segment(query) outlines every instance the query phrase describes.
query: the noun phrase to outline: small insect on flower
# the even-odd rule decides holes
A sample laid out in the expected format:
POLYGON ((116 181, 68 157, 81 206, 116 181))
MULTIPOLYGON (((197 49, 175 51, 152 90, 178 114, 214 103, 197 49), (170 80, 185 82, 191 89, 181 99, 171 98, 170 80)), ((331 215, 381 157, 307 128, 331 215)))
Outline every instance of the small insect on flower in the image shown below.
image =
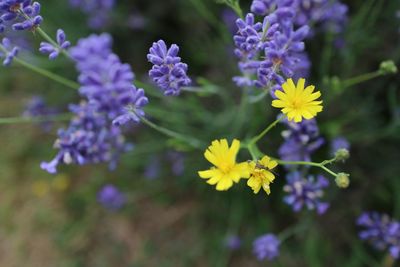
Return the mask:
POLYGON ((300 78, 297 83, 297 87, 294 83, 292 79, 288 79, 282 86, 283 91, 279 90, 276 91, 275 94, 278 99, 272 101, 272 106, 278 108, 282 108, 282 113, 286 114, 289 121, 301 122, 303 118, 309 120, 316 116, 317 113, 322 111, 323 107, 322 105, 322 101, 316 101, 322 94, 318 91, 314 92, 315 87, 311 85, 304 88, 305 83, 305 79, 300 78))
POLYGON ((208 170, 202 171, 197 172, 201 178, 208 179, 207 183, 212 185, 216 185, 216 189, 219 191, 224 191, 229 189, 233 184, 233 182, 238 183, 241 178, 249 178, 249 170, 247 162, 240 163, 236 163, 236 156, 240 148, 240 142, 241 141, 234 139, 230 148, 226 139, 219 140, 214 140, 204 153, 205 158, 215 166, 208 170))
POLYGON ((256 195, 260 190, 262 186, 263 189, 269 196, 270 192, 270 183, 272 183, 276 176, 270 171, 278 165, 277 161, 271 160, 268 156, 264 156, 262 159, 257 161, 258 162, 251 161, 249 164, 250 177, 248 181, 247 180, 247 185, 252 188, 253 191, 256 195))

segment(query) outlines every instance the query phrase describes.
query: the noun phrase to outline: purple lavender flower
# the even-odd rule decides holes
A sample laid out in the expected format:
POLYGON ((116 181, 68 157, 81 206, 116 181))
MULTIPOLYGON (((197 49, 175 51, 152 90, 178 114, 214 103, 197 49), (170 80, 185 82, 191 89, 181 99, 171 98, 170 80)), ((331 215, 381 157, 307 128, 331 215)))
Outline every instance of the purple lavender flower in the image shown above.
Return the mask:
POLYGON ((119 126, 127 123, 130 121, 137 123, 141 122, 140 121, 140 117, 144 117, 145 115, 144 111, 142 109, 147 103, 148 105, 148 99, 144 94, 144 90, 142 89, 136 89, 133 85, 132 87, 132 97, 131 104, 126 107, 125 108, 125 113, 124 113, 113 120, 113 124, 119 126))
POLYGON ((110 18, 110 13, 115 5, 115 0, 70 0, 70 5, 74 8, 80 9, 83 12, 89 15, 88 22, 89 27, 96 29, 102 28, 109 22, 110 18))
POLYGON ((101 204, 106 208, 110 210, 114 211, 118 210, 124 206, 126 202, 126 196, 117 189, 114 185, 108 184, 104 186, 103 186, 97 195, 97 201, 101 204))
POLYGON ((149 180, 153 180, 159 178, 160 174, 161 166, 161 160, 159 156, 157 155, 153 155, 155 156, 151 156, 147 165, 145 168, 144 173, 144 177, 149 180))
POLYGON ((56 37, 58 46, 55 46, 52 44, 45 42, 41 42, 39 50, 40 52, 45 54, 49 54, 49 59, 52 60, 56 59, 60 53, 60 52, 69 48, 71 44, 70 42, 66 40, 66 36, 63 30, 58 28, 56 37))
POLYGON ((279 256, 279 251, 280 241, 275 234, 266 234, 259 237, 255 240, 253 242, 253 252, 256 256, 259 261, 266 259, 270 261, 279 256))
POLYGON ((376 212, 365 212, 357 219, 357 225, 364 228, 359 233, 360 239, 367 241, 376 249, 382 251, 388 249, 390 254, 397 259, 399 258, 400 248, 400 223, 394 220, 385 214, 381 214, 376 212))
MULTIPOLYGON (((58 113, 56 109, 47 106, 43 98, 39 96, 33 96, 28 103, 23 114, 24 117, 29 117, 33 118, 43 116, 50 116, 54 115, 58 113)), ((40 122, 42 129, 46 131, 50 131, 52 124, 50 121, 40 122)))
POLYGON ((130 121, 139 122, 139 117, 144 115, 142 107, 148 103, 148 99, 145 97, 143 89, 137 89, 133 84, 134 74, 128 64, 122 64, 117 55, 113 54, 111 50, 112 39, 107 33, 100 35, 92 35, 87 38, 79 40, 78 45, 70 49, 70 53, 72 57, 76 62, 77 69, 80 73, 79 77, 79 81, 81 85, 80 93, 88 99, 90 105, 94 106, 97 112, 107 114, 108 118, 113 121, 115 125, 120 125, 130 121))
POLYGON ((224 8, 222 11, 221 17, 224 23, 232 34, 236 33, 237 28, 236 27, 236 21, 238 18, 238 16, 232 9, 228 8, 224 8))
POLYGON ((172 151, 168 151, 166 155, 167 157, 167 162, 168 160, 171 165, 171 167, 172 173, 176 176, 180 176, 183 174, 185 167, 185 162, 184 164, 185 159, 184 155, 182 152, 174 151, 170 150, 172 151))
MULTIPOLYGON (((256 22, 253 13, 247 14, 245 20, 237 19, 238 32, 234 37, 236 47, 235 54, 239 59, 239 68, 244 76, 238 76, 233 78, 234 82, 239 86, 251 86, 255 85, 261 88, 270 88, 274 85, 280 85, 284 82, 286 78, 292 77, 301 63, 303 53, 305 46, 303 42, 307 35, 309 30, 309 26, 304 26, 294 31, 293 22, 294 13, 288 8, 283 5, 278 8, 264 18, 263 24, 256 22)), ((307 65, 301 65, 302 68, 307 65)))
POLYGON ((310 120, 304 120, 300 123, 289 122, 287 120, 283 122, 288 126, 288 130, 282 132, 282 136, 284 137, 285 141, 280 147, 278 152, 281 158, 281 159, 291 161, 311 161, 311 154, 321 147, 324 142, 323 138, 319 137, 319 130, 315 118, 310 120))
POLYGON ((182 87, 190 85, 191 79, 187 75, 187 71, 188 67, 187 64, 181 62, 181 58, 177 56, 179 51, 179 47, 175 44, 172 44, 170 48, 168 48, 163 40, 158 40, 160 41, 154 43, 150 50, 149 54, 147 55, 148 61, 152 63, 153 65, 152 69, 149 71, 149 75, 158 86, 163 90, 165 95, 178 95, 182 87))
POLYGON ((242 244, 240 237, 236 235, 229 235, 225 238, 224 243, 225 247, 231 250, 238 250, 241 246, 241 242, 242 244))
POLYGON ((296 26, 313 25, 322 25, 323 29, 338 33, 342 31, 347 21, 347 15, 348 7, 337 0, 253 0, 251 7, 251 11, 256 14, 264 16, 272 13, 276 8, 287 7, 295 12, 294 23, 296 26))
POLYGON ((127 21, 127 26, 132 29, 135 30, 143 30, 146 25, 146 19, 143 15, 138 12, 133 12, 129 17, 127 21))
POLYGON ((58 132, 58 138, 54 145, 59 151, 53 160, 49 162, 41 162, 41 168, 52 174, 57 172, 57 166, 61 164, 78 164, 78 165, 99 163, 104 162, 109 162, 110 169, 115 168, 116 163, 121 153, 125 152, 131 148, 130 144, 126 144, 123 136, 119 128, 111 125, 108 121, 107 117, 95 110, 94 106, 83 103, 79 106, 75 105, 71 105, 70 110, 76 114, 67 129, 60 129, 58 132))
POLYGON ((13 30, 27 30, 32 31, 42 23, 43 19, 39 14, 41 5, 37 2, 32 2, 32 0, 4 0, 0 2, 0 32, 3 32, 6 28, 8 24, 11 24, 13 30))
POLYGON ((321 198, 323 197, 324 193, 323 189, 329 186, 329 182, 326 178, 321 175, 318 175, 316 180, 313 176, 308 176, 308 178, 303 178, 301 172, 295 171, 288 174, 286 178, 288 183, 284 187, 284 191, 289 194, 284 197, 284 202, 291 206, 295 212, 299 212, 303 207, 307 207, 310 211, 316 209, 318 214, 323 214, 329 208, 329 203, 325 202, 321 202, 321 198))
POLYGON ((4 66, 10 66, 15 56, 16 57, 18 55, 19 49, 18 47, 14 47, 11 43, 11 42, 8 38, 4 38, 3 37, 2 42, 0 45, 0 58, 4 58, 3 63, 4 66))
POLYGON ((334 139, 333 139, 331 143, 331 154, 334 156, 337 150, 338 151, 340 149, 345 149, 349 151, 350 149, 350 144, 346 138, 342 137, 338 137, 334 139))

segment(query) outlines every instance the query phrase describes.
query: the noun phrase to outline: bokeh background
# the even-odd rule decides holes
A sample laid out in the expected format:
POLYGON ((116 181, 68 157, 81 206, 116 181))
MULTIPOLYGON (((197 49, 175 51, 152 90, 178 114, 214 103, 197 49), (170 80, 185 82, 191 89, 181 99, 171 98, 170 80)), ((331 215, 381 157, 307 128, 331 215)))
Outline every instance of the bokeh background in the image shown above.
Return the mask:
MULTIPOLYGON (((124 155, 116 171, 110 172, 106 165, 62 167, 55 177, 39 169, 40 162, 51 158, 56 153, 52 148, 57 128, 64 124, 58 121, 48 132, 36 124, 0 125, 0 266, 52 267, 159 266, 165 267, 194 266, 325 266, 388 266, 383 255, 358 240, 355 220, 363 210, 379 210, 400 219, 400 87, 400 75, 381 77, 344 90, 331 84, 333 76, 342 79, 377 70, 381 61, 388 59, 400 62, 400 19, 395 16, 400 4, 398 0, 346 0, 349 7, 349 19, 344 36, 344 45, 337 49, 330 34, 320 33, 307 41, 306 46, 312 61, 311 81, 323 91, 325 104, 324 111, 318 119, 322 135, 328 140, 340 135, 345 137, 351 142, 351 158, 341 167, 351 174, 351 186, 347 189, 331 188, 327 197, 331 203, 330 211, 321 217, 309 212, 295 214, 282 201, 283 171, 273 185, 271 196, 255 195, 242 183, 225 193, 217 192, 198 178, 197 171, 207 166, 201 152, 181 152, 184 169, 182 175, 174 175, 170 154, 177 146, 144 126, 129 128, 128 135, 137 148, 124 155), (279 259, 273 262, 258 262, 251 252, 253 238, 267 232, 280 232, 298 223, 305 223, 307 227, 283 243, 279 259), (101 206, 96 199, 97 192, 107 183, 115 184, 129 199, 121 210, 112 212, 101 206), (226 247, 226 240, 231 234, 242 238, 242 247, 236 251, 226 247)), ((207 142, 220 137, 233 137, 235 133, 225 133, 223 125, 237 114, 231 110, 238 102, 240 91, 230 79, 239 72, 233 54, 232 34, 226 21, 227 7, 210 0, 143 0, 117 1, 108 24, 100 29, 87 27, 88 14, 70 7, 67 0, 42 0, 43 29, 53 33, 59 28, 63 28, 73 43, 91 33, 108 32, 115 38, 113 48, 123 61, 130 64, 139 80, 146 81, 150 66, 145 57, 153 41, 160 39, 180 45, 182 58, 190 66, 189 74, 205 84, 218 84, 229 96, 224 104, 212 96, 186 95, 180 99, 155 99, 148 113, 152 115, 165 114, 161 124, 194 134, 207 142)), ((0 70, 0 117, 14 117, 22 114, 29 99, 35 95, 42 95, 48 104, 62 111, 70 104, 79 101, 78 94, 18 66, 0 70)), ((25 44, 24 56, 35 64, 76 80, 73 64, 63 57, 52 63, 36 52, 40 39, 39 35, 23 33, 14 37, 25 44)), ((266 104, 255 107, 246 117, 248 132, 254 133, 276 114, 266 104)), ((276 151, 282 141, 278 128, 268 142, 262 145, 265 150, 276 151)), ((327 144, 314 158, 324 160, 330 152, 327 144)), ((240 1, 244 12, 249 11, 250 1, 240 1)))

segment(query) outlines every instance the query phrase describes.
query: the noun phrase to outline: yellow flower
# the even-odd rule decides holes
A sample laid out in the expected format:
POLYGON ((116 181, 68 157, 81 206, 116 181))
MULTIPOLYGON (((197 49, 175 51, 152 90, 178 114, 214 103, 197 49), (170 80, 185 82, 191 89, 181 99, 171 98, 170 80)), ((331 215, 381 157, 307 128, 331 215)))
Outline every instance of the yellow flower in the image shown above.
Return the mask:
POLYGON ((304 88, 305 83, 305 79, 301 78, 298 80, 297 87, 294 83, 292 79, 289 79, 282 85, 283 91, 279 90, 275 90, 275 94, 278 99, 272 101, 272 106, 278 108, 282 108, 282 112, 287 115, 289 121, 301 122, 303 117, 306 119, 310 119, 316 116, 317 113, 322 111, 323 107, 322 105, 322 101, 316 101, 322 94, 318 91, 314 92, 315 87, 311 85, 304 88))
POLYGON ((198 173, 201 178, 208 179, 207 183, 212 185, 216 185, 216 189, 220 191, 224 191, 229 189, 233 184, 233 182, 237 183, 242 178, 248 178, 249 176, 248 163, 236 163, 236 156, 240 148, 240 142, 241 141, 234 139, 230 148, 226 139, 214 140, 205 152, 204 155, 207 160, 215 166, 210 168, 209 170, 199 171, 198 173))
POLYGON ((270 192, 270 183, 272 183, 276 176, 270 171, 278 165, 276 161, 272 160, 267 156, 265 156, 261 159, 257 163, 253 161, 249 163, 250 177, 246 184, 251 187, 254 193, 257 194, 260 190, 262 186, 263 189, 269 196, 270 192))

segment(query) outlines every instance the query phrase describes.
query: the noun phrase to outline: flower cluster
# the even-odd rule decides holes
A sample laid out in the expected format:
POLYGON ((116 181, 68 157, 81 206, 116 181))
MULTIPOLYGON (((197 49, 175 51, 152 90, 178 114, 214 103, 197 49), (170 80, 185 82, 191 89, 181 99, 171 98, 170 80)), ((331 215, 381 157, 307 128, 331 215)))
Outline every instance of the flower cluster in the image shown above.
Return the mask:
MULTIPOLYGON (((23 116, 33 118, 41 116, 45 116, 47 117, 52 116, 58 113, 56 109, 51 107, 47 106, 43 98, 39 96, 33 96, 27 104, 23 113, 23 116)), ((40 123, 41 127, 46 131, 50 131, 52 124, 50 121, 45 121, 40 123)))
POLYGON ((43 162, 40 167, 50 173, 56 173, 58 164, 76 164, 81 165, 105 162, 109 162, 111 169, 115 168, 117 162, 120 154, 131 149, 131 145, 126 143, 121 131, 118 127, 112 125, 108 122, 107 117, 95 110, 93 106, 84 103, 80 105, 71 105, 70 109, 75 115, 67 129, 60 129, 58 132, 58 138, 53 146, 59 151, 53 160, 49 162, 43 162))
POLYGON ((281 159, 291 161, 311 161, 311 154, 323 145, 324 140, 321 136, 320 138, 319 129, 315 119, 305 120, 299 123, 288 121, 284 121, 288 128, 288 129, 282 132, 282 137, 283 135, 285 141, 280 147, 278 152, 281 159))
POLYGON ((346 138, 342 137, 338 137, 334 139, 333 139, 331 143, 331 155, 335 155, 338 150, 344 149, 348 151, 350 150, 350 144, 348 140, 346 138))
POLYGON ((241 247, 242 243, 242 241, 239 236, 235 235, 228 235, 225 239, 224 241, 225 247, 231 250, 237 250, 241 247))
POLYGON ((11 41, 7 38, 3 38, 2 42, 0 44, 0 58, 4 58, 3 62, 3 66, 10 66, 15 56, 16 57, 17 56, 19 52, 19 48, 15 46, 12 45, 11 41))
POLYGON ((115 0, 70 0, 70 5, 75 8, 77 8, 81 10, 85 13, 89 15, 88 23, 89 27, 96 29, 101 28, 107 24, 110 18, 109 16, 111 11, 115 5, 115 0))
POLYGON ((188 67, 187 64, 181 62, 181 58, 178 56, 179 48, 176 44, 172 44, 170 48, 168 48, 163 40, 158 40, 160 41, 154 43, 150 49, 148 56, 147 54, 148 61, 152 63, 153 65, 152 69, 149 71, 149 75, 153 80, 163 91, 165 95, 178 95, 182 87, 190 85, 191 79, 187 75, 187 71, 188 67))
POLYGON ((284 7, 279 7, 263 19, 263 23, 255 22, 255 16, 251 13, 247 14, 245 20, 237 19, 238 32, 234 37, 235 47, 236 45, 235 54, 239 59, 238 66, 244 76, 233 77, 235 82, 238 86, 250 86, 255 85, 260 88, 277 89, 287 78, 292 77, 298 68, 304 68, 305 64, 301 64, 301 60, 305 58, 303 51, 305 47, 303 40, 305 39, 309 31, 309 27, 306 25, 294 30, 293 20, 294 14, 291 9, 284 7))
POLYGON ((279 256, 279 251, 280 241, 275 234, 266 234, 259 237, 253 241, 253 252, 257 258, 257 259, 261 261, 265 259, 270 260, 270 261, 274 259, 279 256))
POLYGON ((316 209, 318 214, 323 214, 329 208, 329 203, 320 201, 324 194, 323 189, 329 186, 329 181, 321 175, 319 175, 316 180, 313 176, 308 176, 308 178, 304 178, 301 173, 296 171, 291 173, 286 176, 287 183, 284 187, 284 191, 288 194, 284 198, 284 202, 291 206, 295 212, 299 212, 303 207, 307 207, 310 211, 316 209))
POLYGON ((76 67, 80 73, 79 80, 81 86, 79 93, 88 100, 80 105, 72 105, 70 109, 75 115, 68 128, 59 130, 55 147, 60 151, 52 161, 42 163, 41 167, 51 173, 55 173, 58 164, 87 164, 108 162, 111 169, 115 167, 120 154, 131 149, 131 145, 127 144, 119 126, 130 121, 139 122, 140 117, 145 115, 141 108, 149 102, 144 94, 143 89, 137 89, 133 84, 134 75, 129 65, 121 63, 117 55, 112 52, 111 47, 112 39, 108 34, 92 35, 87 38, 79 40, 78 45, 70 49, 70 55, 76 62, 76 67))
POLYGON ((295 14, 294 21, 297 26, 316 24, 322 25, 322 27, 336 33, 342 31, 347 21, 347 15, 348 7, 337 0, 272 0, 253 0, 251 7, 251 11, 256 14, 264 16, 268 14, 277 7, 284 6, 295 10, 295 14))
POLYGON ((22 30, 27 30, 32 31, 42 23, 43 19, 39 14, 41 6, 38 2, 32 2, 32 0, 5 0, 0 2, 0 33, 5 31, 8 25, 12 25, 12 29, 17 31, 22 30))
POLYGON ((214 185, 216 184, 216 189, 220 191, 228 190, 234 183, 238 183, 242 179, 248 179, 247 184, 253 191, 255 194, 259 192, 262 187, 269 196, 270 192, 270 183, 272 183, 276 176, 271 171, 279 164, 268 156, 264 156, 259 160, 250 161, 239 163, 236 162, 236 157, 240 147, 240 141, 234 139, 230 148, 226 139, 222 139, 213 141, 204 154, 205 158, 214 165, 213 167, 208 170, 197 172, 201 178, 208 179, 207 183, 214 185))
POLYGON ((57 58, 61 51, 65 50, 69 48, 71 44, 70 42, 66 40, 66 36, 63 30, 58 28, 56 38, 57 42, 57 46, 47 42, 41 42, 39 50, 41 53, 48 54, 50 60, 53 60, 57 58))
POLYGON ((94 106, 97 112, 106 114, 117 125, 125 124, 129 121, 138 122, 144 114, 142 107, 148 103, 147 97, 145 97, 143 89, 138 89, 133 85, 134 75, 129 65, 121 63, 118 56, 111 52, 112 39, 107 33, 100 35, 92 35, 87 38, 80 40, 76 46, 70 49, 70 53, 72 57, 76 62, 77 69, 80 73, 79 77, 79 81, 81 85, 80 92, 82 96, 86 97, 90 105, 94 106))
POLYGON ((367 241, 372 244, 373 247, 379 250, 383 250, 388 249, 388 250, 392 257, 398 259, 400 256, 400 222, 392 219, 386 214, 380 214, 376 212, 364 212, 358 219, 356 224, 363 228, 363 230, 359 232, 360 239, 367 241))
POLYGON ((269 196, 270 192, 270 183, 272 183, 276 176, 270 171, 273 169, 279 164, 276 161, 272 160, 267 156, 264 156, 261 160, 255 161, 257 162, 252 161, 249 163, 250 177, 248 180, 247 185, 250 186, 255 194, 259 192, 262 187, 269 196))
POLYGON ((127 200, 125 195, 118 190, 114 185, 108 184, 104 186, 103 186, 97 195, 97 201, 101 204, 106 208, 110 210, 117 210, 123 207, 125 204, 127 200))

